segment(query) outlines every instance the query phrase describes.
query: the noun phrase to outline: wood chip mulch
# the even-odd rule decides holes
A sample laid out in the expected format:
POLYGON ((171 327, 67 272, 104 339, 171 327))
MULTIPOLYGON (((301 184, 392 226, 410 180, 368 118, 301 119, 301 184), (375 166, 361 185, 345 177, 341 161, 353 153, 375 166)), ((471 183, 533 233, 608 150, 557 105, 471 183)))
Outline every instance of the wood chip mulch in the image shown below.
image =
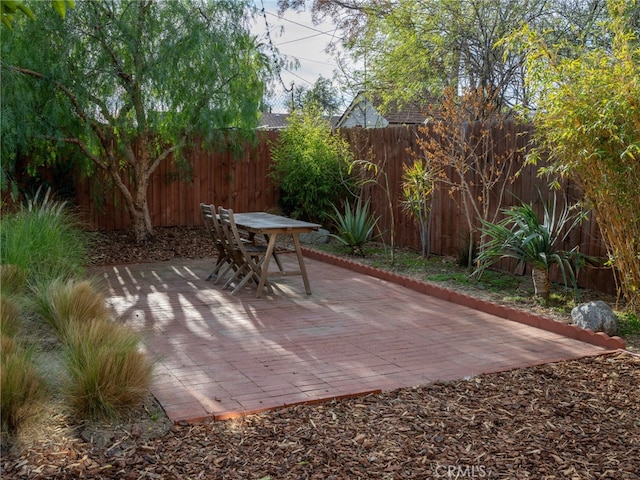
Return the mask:
POLYGON ((597 479, 628 480, 640 478, 640 357, 621 352, 608 355, 481 376, 456 382, 440 383, 315 405, 303 405, 230 421, 174 426, 168 433, 154 439, 143 439, 134 429, 102 449, 76 438, 23 447, 19 453, 3 454, 1 475, 3 479, 319 479, 491 478, 502 479, 597 479))
POLYGON ((129 231, 125 230, 92 233, 91 258, 93 265, 107 265, 167 261, 176 258, 211 258, 215 256, 216 250, 204 226, 197 227, 155 227, 155 238, 139 244, 135 243, 129 231))

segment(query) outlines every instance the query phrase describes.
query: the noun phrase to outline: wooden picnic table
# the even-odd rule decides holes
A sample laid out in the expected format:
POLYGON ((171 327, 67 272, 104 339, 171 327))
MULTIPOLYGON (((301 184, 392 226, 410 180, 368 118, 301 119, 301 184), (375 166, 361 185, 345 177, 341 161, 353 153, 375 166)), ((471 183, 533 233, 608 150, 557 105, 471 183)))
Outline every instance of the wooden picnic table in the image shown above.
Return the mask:
POLYGON ((237 227, 251 234, 257 234, 265 236, 268 240, 266 255, 262 267, 261 275, 256 296, 261 297, 268 276, 302 275, 306 293, 310 295, 311 291, 299 240, 299 234, 318 230, 322 225, 298 220, 264 212, 233 213, 237 227), (290 235, 298 261, 299 270, 289 271, 277 271, 269 272, 269 263, 274 253, 277 239, 281 235, 290 235))

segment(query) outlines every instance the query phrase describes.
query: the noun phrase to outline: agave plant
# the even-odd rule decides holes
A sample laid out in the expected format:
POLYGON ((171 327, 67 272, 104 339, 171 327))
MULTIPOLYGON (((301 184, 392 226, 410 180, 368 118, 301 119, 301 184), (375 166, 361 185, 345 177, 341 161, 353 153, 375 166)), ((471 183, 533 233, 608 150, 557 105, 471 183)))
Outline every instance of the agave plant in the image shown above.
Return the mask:
POLYGON ((335 223, 337 230, 337 234, 332 234, 332 236, 345 245, 351 247, 351 254, 364 256, 364 245, 372 239, 374 230, 377 224, 377 218, 374 218, 369 212, 369 201, 363 204, 360 197, 357 202, 352 208, 347 199, 343 214, 334 205, 335 215, 331 216, 335 223))
POLYGON ((475 274, 481 275, 486 268, 503 258, 514 258, 519 265, 526 264, 531 266, 535 292, 547 302, 550 296, 551 286, 549 272, 551 267, 557 264, 566 287, 570 283, 575 290, 577 270, 588 258, 579 252, 577 247, 567 251, 560 248, 570 231, 585 218, 586 213, 578 209, 576 204, 570 206, 565 202, 561 212, 557 215, 557 199, 555 195, 550 205, 544 204, 543 218, 542 223, 530 203, 503 209, 504 217, 499 223, 484 222, 481 231, 486 240, 478 257, 478 267, 475 274))

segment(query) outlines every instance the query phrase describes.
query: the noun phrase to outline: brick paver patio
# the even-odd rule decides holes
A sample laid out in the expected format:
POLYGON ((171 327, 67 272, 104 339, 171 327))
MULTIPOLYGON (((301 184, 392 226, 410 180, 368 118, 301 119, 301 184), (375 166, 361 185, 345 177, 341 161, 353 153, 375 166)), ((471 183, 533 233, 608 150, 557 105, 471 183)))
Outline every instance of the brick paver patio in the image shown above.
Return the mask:
MULTIPOLYGON (((152 391, 173 422, 198 421, 208 418, 223 419, 303 402, 313 402, 376 391, 383 391, 441 380, 461 379, 470 376, 603 353, 603 348, 426 295, 399 285, 316 260, 306 259, 313 294, 307 297, 300 277, 283 277, 276 280, 275 294, 256 299, 254 289, 248 289, 235 296, 204 280, 213 265, 212 260, 177 260, 169 262, 103 267, 97 271, 105 279, 110 303, 122 319, 144 334, 146 350, 157 360, 152 391)), ((283 255, 284 262, 295 262, 294 258, 283 255)))

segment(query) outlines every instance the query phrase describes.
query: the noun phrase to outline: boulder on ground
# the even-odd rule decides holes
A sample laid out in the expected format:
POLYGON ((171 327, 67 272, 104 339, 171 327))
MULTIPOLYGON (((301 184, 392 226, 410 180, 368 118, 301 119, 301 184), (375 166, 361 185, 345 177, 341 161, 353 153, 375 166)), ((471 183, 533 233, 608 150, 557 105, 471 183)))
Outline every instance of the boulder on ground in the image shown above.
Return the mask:
POLYGON ((320 228, 318 231, 314 231, 309 233, 304 233, 299 235, 299 239, 301 243, 310 244, 325 244, 329 242, 329 231, 325 229, 320 228))
POLYGON ((603 332, 610 336, 615 335, 617 330, 617 317, 609 305, 603 301, 593 301, 576 306, 571 313, 573 323, 577 326, 584 329, 590 329, 595 332, 603 332))

